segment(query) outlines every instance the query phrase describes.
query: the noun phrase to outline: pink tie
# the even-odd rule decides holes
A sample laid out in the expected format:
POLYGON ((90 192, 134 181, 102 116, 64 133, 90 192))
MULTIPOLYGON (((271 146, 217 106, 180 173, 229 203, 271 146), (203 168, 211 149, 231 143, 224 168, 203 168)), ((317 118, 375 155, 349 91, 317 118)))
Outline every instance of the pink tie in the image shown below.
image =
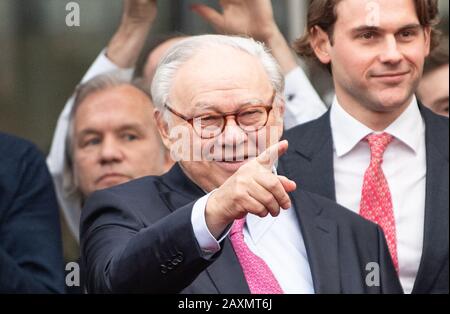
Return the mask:
POLYGON ((399 271, 397 251, 396 228, 391 195, 389 187, 381 166, 383 162, 383 156, 387 146, 392 142, 393 137, 386 133, 377 135, 373 134, 366 137, 370 147, 371 153, 371 159, 370 164, 365 173, 360 207, 360 215, 365 218, 377 224, 383 229, 391 256, 396 270, 399 271))
POLYGON ((230 240, 243 270, 247 283, 250 289, 251 294, 283 294, 283 291, 275 277, 270 269, 263 259, 262 259, 256 255, 249 249, 244 240, 243 229, 246 219, 245 218, 235 221, 230 233, 230 240))

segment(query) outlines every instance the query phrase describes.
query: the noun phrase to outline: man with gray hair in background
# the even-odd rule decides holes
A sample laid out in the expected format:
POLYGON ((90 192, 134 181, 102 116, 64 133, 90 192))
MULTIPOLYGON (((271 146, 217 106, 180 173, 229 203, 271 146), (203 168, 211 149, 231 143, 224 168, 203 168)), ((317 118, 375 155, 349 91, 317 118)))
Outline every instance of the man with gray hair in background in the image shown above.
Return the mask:
POLYGON ((283 130, 284 99, 283 95, 284 79, 277 63, 261 44, 249 39, 216 35, 205 35, 186 39, 172 47, 159 65, 152 83, 152 93, 158 130, 165 146, 178 161, 169 172, 161 176, 146 177, 93 193, 83 208, 80 233, 82 266, 88 292, 97 293, 245 293, 268 294, 293 293, 400 293, 401 289, 381 229, 333 202, 296 188, 295 182, 277 174, 276 159, 287 151, 288 142, 280 140, 283 130), (374 263, 379 267, 379 277, 374 285, 367 282, 366 266, 374 263))
MULTIPOLYGON (((135 82, 130 83, 127 79, 122 78, 119 72, 111 72, 106 74, 98 75, 77 88, 73 107, 69 116, 69 126, 66 141, 67 169, 65 186, 67 199, 75 204, 74 208, 81 208, 84 201, 92 192, 144 176, 156 174, 161 174, 172 165, 158 135, 153 118, 153 108, 148 93, 135 82)), ((73 216, 71 222, 79 220, 79 212, 72 210, 65 213, 73 216)))

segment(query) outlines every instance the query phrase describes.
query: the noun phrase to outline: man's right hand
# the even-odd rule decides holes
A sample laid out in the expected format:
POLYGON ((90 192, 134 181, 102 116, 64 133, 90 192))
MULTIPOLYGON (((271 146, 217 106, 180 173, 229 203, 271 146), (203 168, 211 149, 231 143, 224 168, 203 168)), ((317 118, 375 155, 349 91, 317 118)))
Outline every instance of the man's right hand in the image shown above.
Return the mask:
POLYGON ((280 208, 287 209, 291 207, 291 202, 288 193, 296 190, 296 183, 285 177, 276 175, 272 173, 273 166, 276 160, 287 151, 288 145, 288 141, 282 141, 270 147, 256 158, 244 165, 219 188, 210 197, 207 204, 205 213, 207 226, 213 236, 217 238, 221 235, 228 225, 232 223, 234 220, 243 218, 249 213, 262 217, 264 217, 270 214, 275 217, 279 215, 280 208))
POLYGON ((107 55, 110 60, 119 67, 126 68, 133 67, 136 63, 147 38, 149 32, 157 15, 157 0, 124 0, 123 5, 123 10, 121 22, 116 32, 107 47, 107 55))

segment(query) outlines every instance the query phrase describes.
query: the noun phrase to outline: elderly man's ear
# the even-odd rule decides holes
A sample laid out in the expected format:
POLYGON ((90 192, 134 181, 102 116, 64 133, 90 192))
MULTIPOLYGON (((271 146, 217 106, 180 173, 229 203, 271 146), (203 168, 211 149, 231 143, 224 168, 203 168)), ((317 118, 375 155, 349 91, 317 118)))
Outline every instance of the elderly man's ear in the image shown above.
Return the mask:
POLYGON ((277 122, 283 123, 284 119, 285 109, 285 101, 283 97, 279 96, 277 96, 274 107, 275 112, 275 116, 277 120, 277 122))
POLYGON ((158 109, 154 109, 154 118, 156 122, 156 125, 164 145, 169 150, 171 146, 170 131, 168 123, 164 118, 164 114, 159 110, 158 109))

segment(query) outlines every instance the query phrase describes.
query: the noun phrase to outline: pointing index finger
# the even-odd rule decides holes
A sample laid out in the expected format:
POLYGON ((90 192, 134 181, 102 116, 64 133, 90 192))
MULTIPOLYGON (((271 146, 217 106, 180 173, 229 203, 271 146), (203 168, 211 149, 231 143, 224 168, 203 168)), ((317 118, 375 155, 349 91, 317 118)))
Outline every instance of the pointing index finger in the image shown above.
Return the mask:
POLYGON ((257 157, 257 161, 262 165, 271 170, 276 160, 284 154, 285 154, 288 148, 288 143, 287 139, 277 143, 273 145, 267 149, 257 157))

